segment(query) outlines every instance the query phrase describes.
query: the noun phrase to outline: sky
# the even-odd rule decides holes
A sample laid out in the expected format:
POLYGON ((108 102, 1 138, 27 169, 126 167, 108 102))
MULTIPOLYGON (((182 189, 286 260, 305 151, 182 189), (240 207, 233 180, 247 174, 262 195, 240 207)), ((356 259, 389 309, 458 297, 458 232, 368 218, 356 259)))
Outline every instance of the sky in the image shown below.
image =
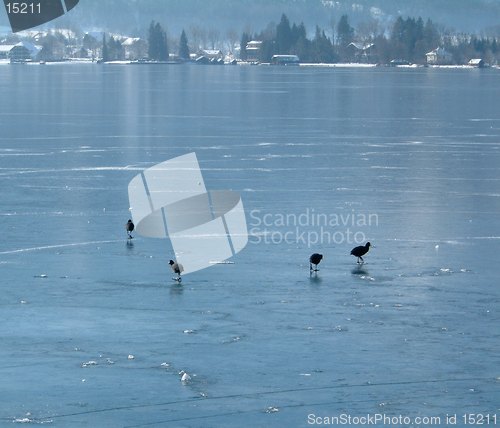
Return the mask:
MULTIPOLYGON (((207 31, 218 31, 222 37, 231 31, 240 34, 244 31, 260 32, 271 22, 278 23, 282 13, 286 14, 292 22, 304 22, 308 31, 313 34, 316 24, 331 34, 341 15, 347 14, 353 26, 376 19, 384 26, 389 26, 398 15, 415 17, 430 18, 437 24, 455 31, 481 34, 486 28, 490 33, 494 27, 500 35, 500 0, 304 0, 113 0, 80 0, 78 6, 65 16, 50 23, 49 28, 70 26, 77 27, 83 31, 96 30, 125 33, 131 36, 143 36, 152 19, 159 21, 171 36, 177 37, 183 29, 190 30, 197 28, 207 31)), ((7 15, 3 7, 0 16, 0 28, 8 29, 7 15)))

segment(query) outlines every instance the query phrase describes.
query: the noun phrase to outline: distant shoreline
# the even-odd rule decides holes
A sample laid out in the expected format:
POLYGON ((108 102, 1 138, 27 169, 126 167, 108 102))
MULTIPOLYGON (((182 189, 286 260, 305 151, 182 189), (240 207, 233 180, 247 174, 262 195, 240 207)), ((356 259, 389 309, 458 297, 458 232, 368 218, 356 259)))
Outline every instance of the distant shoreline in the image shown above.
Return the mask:
MULTIPOLYGON (((419 68, 446 69, 477 69, 481 67, 469 65, 422 65, 418 64, 404 65, 375 64, 357 63, 302 63, 292 66, 274 65, 266 63, 255 64, 240 62, 236 66, 252 67, 261 66, 267 66, 275 68, 293 68, 297 67, 318 68, 387 68, 391 69, 398 68, 410 69, 419 68)), ((20 63, 12 63, 8 60, 1 59, 0 65, 44 65, 83 64, 104 66, 111 65, 131 65, 156 66, 160 65, 165 66, 176 66, 185 64, 191 66, 200 66, 200 64, 191 63, 169 62, 158 62, 138 63, 134 61, 110 61, 104 63, 90 60, 72 59, 63 61, 45 62, 31 61, 20 63)), ((500 66, 494 65, 480 68, 492 69, 491 68, 500 70, 500 66)), ((223 64, 227 65, 235 66, 231 64, 223 64)), ((208 66, 214 66, 209 64, 208 66)))

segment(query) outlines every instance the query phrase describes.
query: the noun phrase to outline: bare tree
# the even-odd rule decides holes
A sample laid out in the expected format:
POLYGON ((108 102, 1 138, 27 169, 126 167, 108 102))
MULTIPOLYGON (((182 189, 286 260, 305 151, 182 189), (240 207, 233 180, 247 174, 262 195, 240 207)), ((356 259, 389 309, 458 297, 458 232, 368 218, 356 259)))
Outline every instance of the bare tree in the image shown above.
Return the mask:
POLYGON ((336 21, 333 15, 332 15, 329 20, 329 23, 332 34, 332 43, 335 44, 336 28, 336 21))
POLYGON ((359 24, 356 32, 359 37, 361 41, 373 41, 376 36, 380 34, 380 24, 378 20, 374 18, 370 18, 369 20, 361 22, 359 24))
POLYGON ((220 32, 218 29, 214 28, 210 28, 208 31, 208 40, 210 44, 211 49, 216 49, 216 47, 219 47, 220 41, 220 32))
POLYGON ((193 52, 197 52, 203 47, 204 39, 206 38, 205 34, 205 30, 198 25, 192 25, 190 26, 189 31, 189 38, 193 52))
POLYGON ((236 30, 232 29, 231 29, 227 31, 226 35, 227 49, 228 53, 232 54, 235 47, 238 44, 239 40, 239 36, 236 30))

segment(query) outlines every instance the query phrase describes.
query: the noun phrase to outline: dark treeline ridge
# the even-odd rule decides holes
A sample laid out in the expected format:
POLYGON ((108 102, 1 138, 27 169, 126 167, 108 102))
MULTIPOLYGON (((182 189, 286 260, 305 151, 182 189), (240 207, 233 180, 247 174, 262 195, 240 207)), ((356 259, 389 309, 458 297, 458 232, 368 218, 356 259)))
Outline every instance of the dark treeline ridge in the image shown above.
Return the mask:
MULTIPOLYGON (((147 59, 155 61, 168 61, 170 53, 182 60, 190 60, 190 53, 200 55, 202 49, 220 49, 232 58, 239 58, 243 61, 269 63, 274 54, 296 54, 302 63, 357 63, 388 64, 392 61, 416 64, 428 63, 427 53, 439 48, 447 64, 466 64, 471 58, 479 58, 491 65, 499 65, 500 53, 498 36, 480 36, 463 33, 457 33, 435 24, 430 18, 425 21, 420 17, 399 17, 387 27, 382 27, 378 20, 352 27, 348 15, 342 15, 338 21, 326 30, 316 25, 313 33, 309 32, 304 23, 292 23, 284 13, 278 24, 271 23, 264 29, 257 33, 244 32, 239 36, 237 31, 230 31, 223 40, 219 32, 203 32, 199 29, 183 30, 178 38, 167 37, 167 32, 159 22, 152 21, 142 33, 147 37, 134 39, 134 50, 126 49, 123 42, 128 37, 110 34, 101 36, 79 33, 72 39, 61 33, 48 31, 37 43, 42 46, 40 60, 59 60, 66 57, 101 58, 105 61, 132 59, 147 59), (259 48, 250 52, 247 48, 249 41, 259 41, 259 48)), ((3 41, 4 45, 17 43, 17 36, 13 35, 3 41)))
POLYGON ((497 38, 480 38, 466 34, 455 34, 442 30, 429 19, 425 22, 420 18, 406 18, 398 17, 389 31, 380 29, 375 25, 371 28, 355 28, 350 25, 348 15, 342 15, 331 38, 326 36, 326 31, 317 26, 313 37, 308 39, 305 24, 291 24, 284 13, 278 25, 269 24, 266 29, 254 34, 243 33, 240 41, 241 59, 246 60, 248 56, 246 49, 247 43, 252 40, 262 41, 258 62, 269 62, 274 54, 294 54, 300 57, 301 62, 314 63, 358 62, 386 64, 395 59, 417 64, 424 64, 426 60, 426 53, 438 48, 445 49, 451 55, 450 64, 466 64, 471 58, 482 58, 491 64, 497 64, 500 56, 497 38))

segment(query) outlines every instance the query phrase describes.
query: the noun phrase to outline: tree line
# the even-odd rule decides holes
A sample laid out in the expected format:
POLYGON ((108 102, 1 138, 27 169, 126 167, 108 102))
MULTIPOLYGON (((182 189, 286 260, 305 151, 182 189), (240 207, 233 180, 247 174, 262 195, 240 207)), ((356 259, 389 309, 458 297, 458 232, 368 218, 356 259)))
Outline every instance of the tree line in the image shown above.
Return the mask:
MULTIPOLYGON (((147 46, 147 59, 154 61, 168 61, 170 51, 166 32, 160 23, 152 21, 148 29, 147 46)), ((102 61, 108 61, 125 60, 125 51, 120 41, 111 36, 107 38, 104 32, 102 43, 102 61)), ((183 29, 179 39, 177 56, 183 60, 189 60, 190 56, 190 51, 186 34, 183 29)), ((83 46, 85 49, 90 44, 85 42, 85 36, 83 46)))
MULTIPOLYGON (((296 54, 302 62, 314 63, 360 62, 386 64, 395 59, 423 65, 426 61, 426 53, 439 47, 444 48, 451 56, 450 63, 465 64, 472 58, 482 58, 490 64, 497 64, 500 58, 499 41, 496 37, 482 37, 460 34, 445 30, 428 19, 424 22, 422 18, 398 17, 389 28, 381 28, 378 22, 360 23, 356 29, 351 25, 348 15, 344 15, 327 31, 317 26, 310 34, 303 23, 291 23, 284 13, 278 24, 270 23, 265 29, 254 33, 244 31, 239 39, 239 56, 244 61, 269 62, 274 54, 296 54), (248 56, 247 43, 253 40, 261 42, 257 58, 248 56)), ((125 59, 125 50, 119 38, 104 34, 100 41, 86 33, 79 42, 72 40, 66 40, 62 34, 49 32, 41 42, 43 48, 41 59, 48 60, 65 57, 65 47, 81 45, 79 56, 96 58, 101 57, 104 61, 121 60, 125 59)), ((193 29, 190 34, 194 42, 190 45, 186 31, 182 30, 179 39, 168 39, 166 31, 159 22, 152 21, 146 33, 145 48, 142 57, 155 61, 167 61, 171 52, 183 60, 189 60, 191 52, 198 52, 202 44, 193 29)), ((238 33, 230 35, 231 42, 226 45, 226 51, 236 56, 235 47, 238 43, 238 33)), ((211 47, 222 47, 212 40, 211 47)))
POLYGON ((429 18, 426 22, 421 18, 407 18, 397 17, 390 31, 374 28, 370 35, 362 37, 361 32, 352 27, 348 15, 342 15, 334 31, 327 36, 325 30, 317 26, 313 38, 308 38, 304 24, 291 23, 284 13, 278 25, 271 24, 264 30, 253 34, 246 32, 242 34, 240 44, 241 59, 246 60, 250 58, 246 48, 249 41, 257 40, 262 42, 257 61, 262 62, 269 62, 272 56, 278 54, 296 54, 302 62, 314 63, 363 62, 386 64, 395 59, 417 64, 425 64, 427 53, 439 47, 445 48, 451 55, 451 63, 462 64, 475 57, 480 57, 491 63, 497 63, 500 57, 497 38, 479 38, 464 34, 455 34, 441 30, 429 18))

